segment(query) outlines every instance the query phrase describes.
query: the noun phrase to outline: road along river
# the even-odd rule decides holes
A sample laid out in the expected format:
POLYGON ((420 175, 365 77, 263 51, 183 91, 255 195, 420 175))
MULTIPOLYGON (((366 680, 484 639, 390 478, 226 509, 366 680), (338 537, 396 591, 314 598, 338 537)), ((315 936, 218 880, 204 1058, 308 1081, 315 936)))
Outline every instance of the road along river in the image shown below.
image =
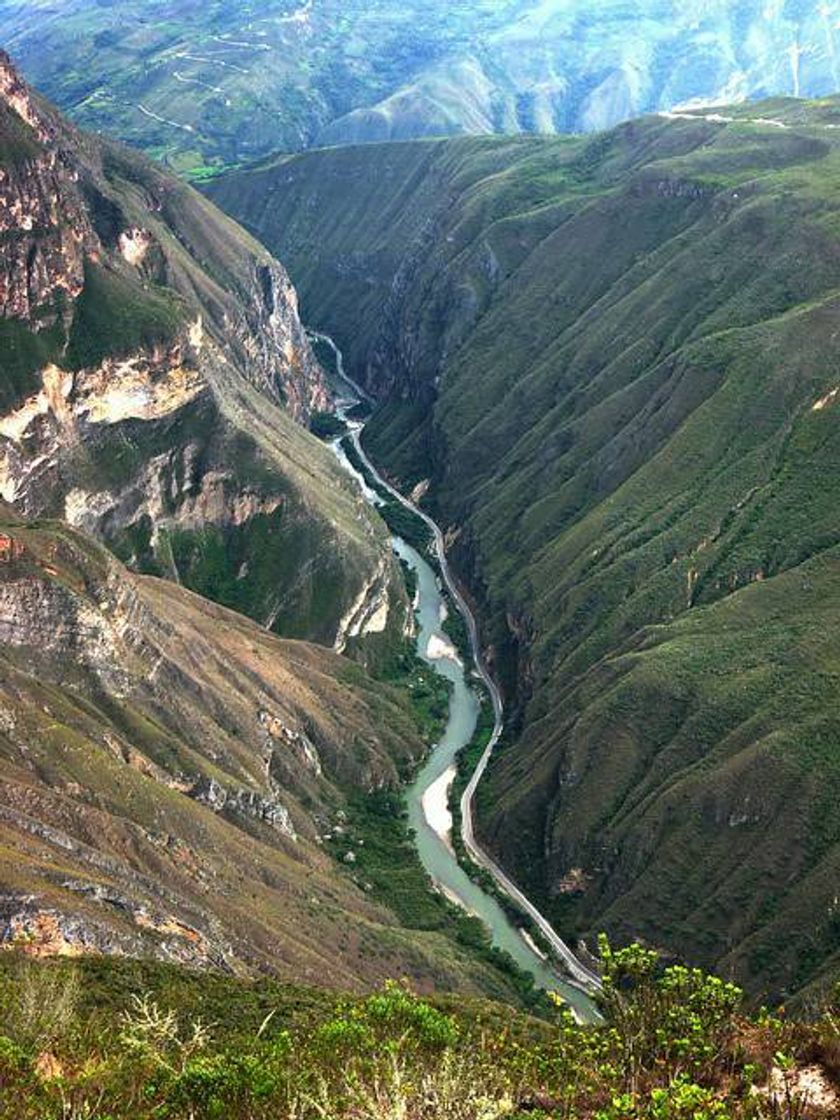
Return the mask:
MULTIPOLYGON (((580 961, 543 916, 479 844, 475 836, 473 810, 475 792, 505 725, 501 694, 486 665, 480 645, 475 618, 458 587, 446 558, 443 535, 436 523, 384 480, 359 444, 364 424, 346 415, 366 394, 345 374, 341 352, 330 337, 312 332, 311 337, 333 350, 340 379, 349 392, 337 404, 338 415, 346 421, 355 451, 376 483, 425 522, 432 534, 436 559, 449 600, 465 620, 475 666, 474 675, 460 660, 441 627, 447 607, 442 586, 431 564, 400 537, 393 537, 394 552, 413 569, 417 578, 416 614, 418 655, 453 686, 446 730, 407 791, 407 808, 420 860, 439 889, 488 926, 494 945, 508 952, 519 966, 533 974, 537 985, 561 995, 582 1021, 592 1021, 598 1016, 589 994, 600 986, 598 977, 580 961), (569 976, 564 977, 528 937, 517 928, 496 899, 472 881, 456 859, 449 836, 453 825, 447 798, 455 775, 456 755, 473 739, 481 706, 473 681, 480 678, 493 706, 494 724, 492 735, 461 800, 462 838, 472 860, 491 874, 498 887, 532 920, 569 976)), ((348 460, 337 439, 332 446, 345 469, 356 479, 366 499, 376 506, 383 501, 348 460)))

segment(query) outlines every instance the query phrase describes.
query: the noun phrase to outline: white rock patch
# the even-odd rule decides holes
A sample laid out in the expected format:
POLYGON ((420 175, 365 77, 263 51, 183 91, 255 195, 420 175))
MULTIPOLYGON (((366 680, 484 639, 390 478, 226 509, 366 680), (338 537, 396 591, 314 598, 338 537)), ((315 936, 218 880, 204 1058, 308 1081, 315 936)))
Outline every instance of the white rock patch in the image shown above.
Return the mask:
POLYGON ((451 838, 453 827, 453 818, 449 808, 449 793, 456 776, 456 767, 452 765, 427 787, 422 797, 421 803, 424 816, 428 824, 443 842, 452 850, 451 838))
POLYGON ((432 634, 429 639, 427 647, 426 656, 431 660, 449 659, 460 665, 462 663, 453 644, 449 641, 436 634, 432 634))
POLYGON ((816 412, 822 410, 834 401, 840 391, 840 388, 836 387, 815 402, 812 407, 812 411, 816 412))
POLYGON ((152 240, 149 231, 137 228, 132 228, 120 234, 118 244, 121 255, 131 265, 138 267, 142 264, 151 246, 152 240))

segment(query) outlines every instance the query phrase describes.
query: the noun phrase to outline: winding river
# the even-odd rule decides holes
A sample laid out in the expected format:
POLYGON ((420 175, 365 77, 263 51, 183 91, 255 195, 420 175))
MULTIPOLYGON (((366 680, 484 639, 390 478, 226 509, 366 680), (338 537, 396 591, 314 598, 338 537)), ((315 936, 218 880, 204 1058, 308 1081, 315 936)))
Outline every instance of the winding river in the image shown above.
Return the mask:
MULTIPOLYGON (((441 627, 448 606, 440 580, 429 562, 399 536, 392 539, 394 550, 415 572, 417 579, 416 609, 418 654, 432 670, 452 682, 449 716, 445 731, 407 791, 407 808, 420 860, 439 889, 487 925, 494 945, 510 954, 519 966, 533 974, 537 985, 561 995, 581 1021, 592 1021, 598 1016, 590 996, 599 986, 598 977, 577 958, 540 912, 478 844, 473 829, 473 804, 475 791, 504 727, 502 697, 484 661, 474 615, 462 596, 447 561, 442 532, 435 522, 382 478, 360 445, 363 423, 348 419, 347 413, 367 394, 345 374, 342 353, 330 337, 313 331, 310 336, 333 350, 339 377, 350 393, 337 402, 337 414, 346 422, 356 452, 376 483, 426 522, 433 535, 436 558, 450 603, 462 614, 467 627, 475 665, 473 673, 463 665, 441 627), (474 683, 481 679, 494 708, 494 730, 461 800, 462 838, 472 860, 490 873, 503 893, 515 901, 542 933, 557 959, 562 961, 568 977, 561 976, 553 964, 510 919, 497 900, 472 881, 457 861, 450 839, 452 820, 448 807, 448 794, 455 775, 456 755, 473 737, 481 709, 474 683)), ((352 465, 337 440, 332 445, 342 465, 357 482, 366 499, 375 506, 383 501, 352 465)))

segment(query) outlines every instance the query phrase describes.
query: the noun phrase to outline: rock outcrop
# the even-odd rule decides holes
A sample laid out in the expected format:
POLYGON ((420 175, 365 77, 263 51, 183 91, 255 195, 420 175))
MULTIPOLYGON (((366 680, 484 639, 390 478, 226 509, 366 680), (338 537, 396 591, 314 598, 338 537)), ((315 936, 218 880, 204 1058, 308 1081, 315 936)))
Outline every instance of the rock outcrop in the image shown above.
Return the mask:
POLYGON ((136 569, 169 576, 286 633, 335 642, 348 608, 385 564, 390 595, 400 595, 383 528, 356 501, 331 455, 303 430, 312 412, 328 406, 327 386, 298 315, 297 296, 283 267, 205 199, 128 149, 77 132, 21 81, 6 54, 0 53, 0 335, 5 361, 0 382, 0 497, 29 516, 58 516, 93 533, 136 569))

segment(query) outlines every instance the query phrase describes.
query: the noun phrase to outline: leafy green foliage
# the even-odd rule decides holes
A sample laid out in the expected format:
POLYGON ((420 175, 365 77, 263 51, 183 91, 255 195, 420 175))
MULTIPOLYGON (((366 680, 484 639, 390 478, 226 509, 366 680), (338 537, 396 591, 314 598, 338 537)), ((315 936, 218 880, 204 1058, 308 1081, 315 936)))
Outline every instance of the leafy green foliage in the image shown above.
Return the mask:
POLYGON ((456 914, 441 896, 431 890, 427 874, 420 863, 407 826, 405 807, 399 792, 383 790, 367 796, 357 795, 349 800, 349 818, 346 835, 331 842, 340 857, 345 849, 352 849, 357 857, 352 872, 371 892, 374 897, 388 905, 405 927, 419 929, 449 929, 454 932, 456 914))
POLYGON ((344 434, 346 430, 346 423, 333 413, 327 412, 314 412, 310 419, 310 431, 319 438, 328 440, 344 434))
POLYGON ((831 1114, 814 1107, 798 1078, 805 1065, 820 1071, 824 1094, 836 1093, 830 1047, 839 1044, 837 1008, 826 1007, 812 1023, 795 1023, 764 1014, 748 1020, 740 1013, 737 990, 692 970, 663 969, 653 954, 637 945, 614 951, 606 945, 605 1023, 581 1028, 562 1007, 547 1022, 535 1020, 504 1006, 463 996, 423 998, 394 980, 369 995, 351 997, 257 981, 181 972, 169 965, 83 958, 77 963, 31 961, 13 956, 0 959, 0 998, 6 1034, 0 1037, 0 1118, 7 1120, 64 1120, 67 1116, 141 1120, 317 1120, 491 1120, 532 1115, 579 1120, 795 1120, 831 1114), (75 991, 73 1012, 49 1038, 48 1049, 17 1032, 24 1021, 20 991, 44 983, 36 974, 44 972, 54 993, 67 983, 75 991), (708 1031, 687 1049, 679 1043, 688 1015, 700 1016, 708 1031), (680 1013, 677 992, 692 1004, 680 1013))
POLYGON ((740 989, 700 970, 677 965, 661 969, 658 954, 635 944, 619 950, 612 950, 606 935, 598 939, 603 985, 599 1000, 606 1019, 614 1028, 619 1039, 616 1060, 623 1077, 633 1086, 639 1084, 642 1073, 658 1058, 665 1056, 676 1076, 702 1076, 731 1041, 729 1036, 734 1026, 734 1016, 741 1004, 743 994, 740 989))
POLYGON ((434 888, 418 856, 408 824, 407 812, 401 793, 395 790, 381 790, 371 794, 350 794, 346 824, 329 839, 329 848, 360 887, 391 910, 406 929, 441 933, 472 960, 482 966, 482 982, 485 990, 541 1014, 547 1006, 544 994, 534 988, 533 976, 521 969, 509 955, 493 947, 484 922, 470 915, 434 888), (344 861, 348 851, 353 853, 353 862, 348 865, 344 861))

